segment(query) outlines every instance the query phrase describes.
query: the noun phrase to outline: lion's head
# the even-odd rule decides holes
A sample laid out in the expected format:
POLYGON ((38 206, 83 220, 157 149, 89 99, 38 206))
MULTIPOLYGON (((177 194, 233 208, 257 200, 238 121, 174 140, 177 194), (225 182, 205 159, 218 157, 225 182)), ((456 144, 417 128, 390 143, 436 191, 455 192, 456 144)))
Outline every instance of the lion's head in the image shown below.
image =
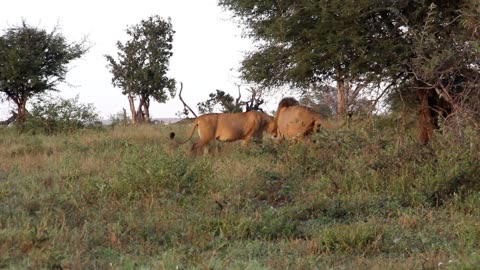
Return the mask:
POLYGON ((265 114, 265 120, 266 124, 265 125, 265 131, 272 135, 273 137, 277 137, 277 125, 275 120, 274 117, 265 114))

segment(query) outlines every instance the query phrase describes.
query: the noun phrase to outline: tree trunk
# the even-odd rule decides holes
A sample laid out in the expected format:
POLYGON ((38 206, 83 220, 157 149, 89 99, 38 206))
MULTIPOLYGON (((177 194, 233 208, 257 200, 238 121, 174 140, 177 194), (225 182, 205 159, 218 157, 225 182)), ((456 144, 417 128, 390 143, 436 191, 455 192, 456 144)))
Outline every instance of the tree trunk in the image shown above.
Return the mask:
POLYGON ((426 144, 430 141, 433 135, 433 131, 435 127, 433 120, 431 108, 429 102, 429 90, 417 90, 416 94, 418 99, 420 103, 418 129, 418 137, 421 143, 426 144))
POLYGON ((149 108, 150 104, 150 99, 148 98, 146 98, 144 102, 144 105, 143 105, 145 117, 144 121, 149 122, 150 122, 151 118, 150 120, 149 108))
POLYGON ((131 124, 136 124, 136 119, 137 119, 136 115, 136 111, 134 101, 134 97, 129 94, 128 93, 128 98, 130 107, 131 117, 131 124))
POLYGON ((145 114, 143 110, 144 109, 145 99, 142 97, 140 97, 139 100, 139 104, 137 108, 136 117, 137 123, 144 123, 145 121, 145 114))
POLYGON ((436 89, 421 89, 416 91, 416 94, 420 104, 419 115, 418 135, 419 139, 423 144, 427 144, 431 139, 433 135, 433 131, 436 129, 440 129, 440 119, 446 119, 454 110, 454 105, 452 99, 449 95, 448 100, 443 96, 439 95, 440 92, 436 89))
POLYGON ((345 83, 343 78, 337 77, 337 114, 340 115, 345 115, 346 113, 346 94, 345 83))
POLYGON ((16 123, 21 125, 22 124, 25 122, 26 118, 26 106, 27 98, 21 97, 15 102, 17 106, 17 110, 16 123))

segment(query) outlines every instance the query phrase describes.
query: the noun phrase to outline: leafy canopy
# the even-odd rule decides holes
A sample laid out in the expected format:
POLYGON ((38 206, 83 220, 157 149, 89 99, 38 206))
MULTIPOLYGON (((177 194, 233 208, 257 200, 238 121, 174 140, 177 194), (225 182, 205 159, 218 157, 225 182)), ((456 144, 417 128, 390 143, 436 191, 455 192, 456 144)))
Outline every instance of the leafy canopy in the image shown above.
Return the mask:
POLYGON ((172 98, 175 94, 175 80, 168 77, 167 75, 169 60, 172 55, 172 45, 174 33, 170 19, 165 20, 158 16, 153 16, 135 25, 130 27, 125 31, 132 38, 125 43, 117 42, 117 47, 118 51, 117 56, 118 60, 115 60, 112 56, 106 55, 108 66, 113 75, 112 82, 114 86, 122 88, 122 93, 125 95, 140 96, 147 99, 151 97, 161 103, 167 100, 169 93, 172 98))
POLYGON ((427 43, 431 51, 447 51, 449 46, 453 46, 454 54, 464 54, 465 44, 475 46, 478 34, 479 16, 479 0, 428 0, 424 1, 388 0, 274 0, 219 0, 219 4, 232 12, 243 24, 246 34, 256 41, 257 48, 244 59, 242 66, 242 75, 246 80, 255 82, 267 87, 291 84, 302 87, 308 87, 322 81, 344 79, 377 84, 388 82, 399 86, 414 78, 412 60, 418 56, 418 33, 424 30, 431 7, 435 6, 436 16, 429 24, 432 41, 427 43))
POLYGON ((236 17, 240 18, 248 35, 257 41, 257 49, 245 58, 242 69, 244 78, 266 86, 280 86, 286 84, 306 87, 328 79, 346 79, 350 78, 376 80, 386 72, 385 65, 392 65, 398 63, 397 58, 406 53, 405 44, 395 42, 397 37, 401 35, 400 24, 395 23, 394 19, 397 15, 394 10, 384 7, 384 3, 390 1, 369 1, 365 0, 355 1, 322 0, 318 1, 300 0, 296 1, 290 0, 269 1, 251 0, 220 0, 219 4, 233 12, 236 17))
POLYGON ((64 36, 57 32, 57 28, 53 29, 49 34, 46 30, 31 26, 29 26, 24 20, 21 25, 6 29, 4 33, 0 38, 0 92, 4 93, 7 99, 12 101, 17 104, 26 103, 27 99, 34 95, 41 94, 49 90, 55 90, 58 83, 65 81, 65 77, 68 70, 67 66, 71 61, 80 57, 87 51, 84 42, 78 43, 68 43, 64 36))

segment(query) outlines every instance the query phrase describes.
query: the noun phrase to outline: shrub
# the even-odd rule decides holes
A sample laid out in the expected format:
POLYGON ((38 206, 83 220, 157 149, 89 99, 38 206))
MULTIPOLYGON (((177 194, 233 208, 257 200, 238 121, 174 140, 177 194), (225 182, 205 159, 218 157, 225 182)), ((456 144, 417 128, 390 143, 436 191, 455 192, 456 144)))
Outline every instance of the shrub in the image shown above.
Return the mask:
POLYGON ((22 127, 22 131, 28 131, 34 133, 40 132, 38 133, 52 134, 64 132, 69 132, 86 127, 98 126, 99 124, 98 114, 93 104, 84 104, 79 102, 78 94, 75 98, 66 99, 59 97, 54 98, 50 96, 46 98, 39 98, 34 101, 30 110, 30 114, 26 121, 22 127))
POLYGON ((111 126, 118 126, 118 125, 122 126, 126 126, 129 124, 130 120, 129 121, 129 116, 124 108, 120 111, 116 113, 109 116, 109 120, 111 121, 111 126))

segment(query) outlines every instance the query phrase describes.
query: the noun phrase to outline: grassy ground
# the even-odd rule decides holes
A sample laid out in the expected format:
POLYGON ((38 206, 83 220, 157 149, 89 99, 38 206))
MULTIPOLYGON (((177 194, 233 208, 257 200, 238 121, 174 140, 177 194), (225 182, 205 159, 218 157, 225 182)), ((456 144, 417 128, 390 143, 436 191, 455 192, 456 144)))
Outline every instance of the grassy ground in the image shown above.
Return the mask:
POLYGON ((335 132, 321 132, 308 144, 275 144, 268 140, 261 144, 245 148, 236 143, 226 144, 220 151, 210 155, 194 157, 186 154, 187 146, 174 150, 170 147, 167 139, 170 129, 176 129, 181 139, 185 137, 184 126, 158 126, 120 127, 52 136, 19 134, 11 130, 0 130, 0 268, 11 269, 476 269, 480 263, 480 131, 470 127, 461 135, 448 133, 436 137, 429 147, 421 146, 390 119, 378 119, 371 122, 362 122, 335 132))

